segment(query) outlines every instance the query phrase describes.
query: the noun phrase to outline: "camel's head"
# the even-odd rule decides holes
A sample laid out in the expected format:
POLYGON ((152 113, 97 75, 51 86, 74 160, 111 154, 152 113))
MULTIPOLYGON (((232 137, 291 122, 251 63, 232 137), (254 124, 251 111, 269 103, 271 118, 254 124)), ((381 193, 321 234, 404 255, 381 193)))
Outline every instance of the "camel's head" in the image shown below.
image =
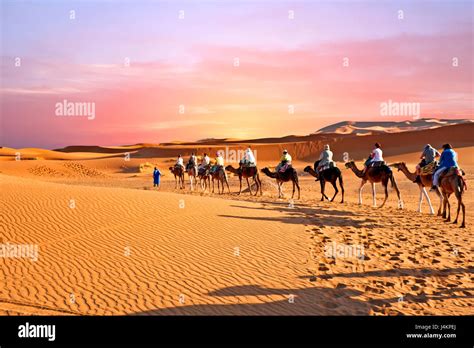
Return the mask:
POLYGON ((354 166, 354 162, 355 161, 351 160, 345 163, 345 167, 348 169, 354 166))
POLYGON ((231 165, 227 165, 225 168, 225 170, 230 172, 233 173, 234 177, 236 175, 238 175, 238 170, 240 169, 236 169, 231 165))
POLYGON ((405 166, 406 166, 404 162, 397 162, 399 163, 390 164, 389 167, 397 168, 398 172, 399 171, 405 166))
POLYGON ((311 166, 307 166, 304 168, 304 172, 310 172, 311 168, 312 170, 311 166))
POLYGON ((173 167, 169 167, 169 170, 172 171, 173 171, 173 167))
POLYGON ((268 167, 263 167, 265 168, 261 169, 261 172, 264 173, 268 173, 269 171, 268 167))

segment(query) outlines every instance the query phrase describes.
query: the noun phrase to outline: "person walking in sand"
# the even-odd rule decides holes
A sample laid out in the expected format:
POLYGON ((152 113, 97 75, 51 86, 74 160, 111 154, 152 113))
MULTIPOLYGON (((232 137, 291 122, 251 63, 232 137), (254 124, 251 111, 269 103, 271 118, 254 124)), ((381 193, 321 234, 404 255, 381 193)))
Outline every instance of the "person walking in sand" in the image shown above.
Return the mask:
POLYGON ((161 173, 157 167, 155 167, 153 173, 154 188, 155 187, 161 188, 160 187, 160 178, 162 174, 161 173))

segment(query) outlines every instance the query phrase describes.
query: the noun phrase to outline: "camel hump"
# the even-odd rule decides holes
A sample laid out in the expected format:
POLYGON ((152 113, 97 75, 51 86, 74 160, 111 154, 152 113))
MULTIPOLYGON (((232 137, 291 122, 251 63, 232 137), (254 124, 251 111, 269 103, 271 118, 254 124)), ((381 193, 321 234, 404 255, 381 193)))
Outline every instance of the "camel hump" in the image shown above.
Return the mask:
POLYGON ((392 173, 392 169, 386 164, 383 163, 383 164, 374 165, 370 167, 371 171, 375 173, 388 173, 386 174, 392 173))
POLYGON ((441 177, 447 177, 451 176, 456 175, 462 176, 457 167, 450 167, 449 169, 445 169, 441 174, 441 177))
POLYGON ((288 166, 287 164, 287 167, 284 172, 285 174, 290 173, 296 170, 292 167, 293 166, 289 164, 288 166))

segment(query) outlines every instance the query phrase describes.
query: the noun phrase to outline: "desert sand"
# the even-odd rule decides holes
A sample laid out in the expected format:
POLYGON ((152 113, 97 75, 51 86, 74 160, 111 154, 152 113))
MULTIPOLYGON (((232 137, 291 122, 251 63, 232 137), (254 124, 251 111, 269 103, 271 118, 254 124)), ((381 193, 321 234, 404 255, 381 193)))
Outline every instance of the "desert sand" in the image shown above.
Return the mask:
MULTIPOLYGON (((0 149, 1 221, 1 243, 38 245, 38 261, 27 258, 1 258, 0 314, 7 315, 269 315, 474 315, 474 263, 472 258, 474 222, 474 199, 471 193, 474 182, 474 143, 467 125, 449 126, 448 138, 435 142, 432 137, 440 135, 439 129, 366 136, 325 135, 277 140, 215 142, 211 144, 189 144, 71 147, 57 151, 37 149, 0 149), (386 206, 381 209, 372 207, 370 188, 366 186, 361 207, 357 203, 358 178, 340 162, 346 150, 360 167, 372 143, 380 139, 385 145, 387 163, 404 161, 413 172, 422 144, 452 142, 458 152, 468 185, 465 195, 467 226, 464 230, 429 213, 424 201, 422 213, 417 212, 419 189, 400 172, 395 172, 405 208, 398 210, 396 196, 392 188, 386 206), (238 179, 229 174, 231 193, 222 195, 190 190, 187 175, 185 190, 174 189, 174 177, 167 171, 177 153, 211 152, 226 146, 243 149, 249 142, 258 152, 258 167, 275 166, 282 148, 289 148, 295 159, 294 166, 300 174, 301 199, 291 201, 291 185, 284 185, 285 198, 279 200, 275 182, 262 174, 264 196, 251 197, 246 190, 238 197, 238 179), (319 184, 301 170, 307 165, 312 165, 325 141, 331 144, 344 176, 345 203, 340 204, 340 193, 333 202, 321 202, 319 184), (365 257, 327 257, 326 249, 333 245, 363 245, 365 257), (164 175, 160 190, 152 187, 151 167, 140 170, 144 163, 158 166, 164 175), (16 152, 21 153, 21 160, 15 161, 16 152), (125 153, 130 153, 130 161, 125 160, 125 153)), ((378 184, 378 204, 382 202, 382 190, 378 184)), ((439 202, 431 195, 435 211, 439 202)), ((332 197, 333 189, 327 185, 327 193, 332 197)), ((455 199, 451 198, 452 212, 456 207, 455 199)))

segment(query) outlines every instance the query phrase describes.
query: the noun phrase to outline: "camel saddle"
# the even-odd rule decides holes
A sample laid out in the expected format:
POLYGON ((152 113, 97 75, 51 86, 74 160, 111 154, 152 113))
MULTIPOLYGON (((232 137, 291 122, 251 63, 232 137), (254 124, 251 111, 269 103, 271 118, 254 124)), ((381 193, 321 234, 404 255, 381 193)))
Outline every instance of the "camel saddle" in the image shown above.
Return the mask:
POLYGON ((326 170, 336 167, 336 166, 335 162, 331 162, 321 167, 319 167, 319 172, 321 173, 326 170))
POLYGON ((194 167, 196 167, 196 165, 194 163, 190 162, 188 162, 186 166, 186 170, 188 170, 194 167))
POLYGON ((420 168, 420 175, 428 175, 433 174, 436 169, 437 163, 438 162, 434 161, 420 168))
POLYGON ((440 175, 439 179, 440 179, 454 175, 463 176, 465 175, 465 173, 462 169, 455 167, 451 167, 449 168, 444 170, 440 175))
POLYGON ((279 170, 280 173, 284 173, 285 172, 289 169, 292 168, 291 164, 287 163, 285 163, 279 170))
POLYGON ((370 163, 370 167, 380 167, 384 165, 385 165, 385 161, 374 161, 370 163))
POLYGON ((255 163, 247 162, 240 162, 240 166, 243 168, 245 167, 247 168, 256 167, 256 164, 255 163))
POLYGON ((199 175, 203 175, 207 172, 208 172, 210 168, 208 167, 210 166, 207 166, 203 167, 199 167, 198 172, 199 175))

